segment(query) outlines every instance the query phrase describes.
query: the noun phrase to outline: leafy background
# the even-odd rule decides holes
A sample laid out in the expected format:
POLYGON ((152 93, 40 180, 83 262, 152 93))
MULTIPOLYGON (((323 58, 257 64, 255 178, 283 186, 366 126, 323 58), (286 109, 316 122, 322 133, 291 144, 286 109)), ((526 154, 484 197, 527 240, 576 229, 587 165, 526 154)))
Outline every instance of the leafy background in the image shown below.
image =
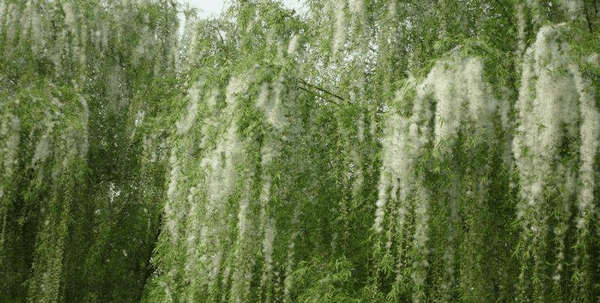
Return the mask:
POLYGON ((600 117, 599 0, 440 0, 436 1, 306 0, 300 13, 274 1, 231 0, 222 14, 210 19, 198 17, 197 10, 170 0, 27 0, 0 0, 0 298, 0 302, 597 302, 600 298, 599 153, 600 117))

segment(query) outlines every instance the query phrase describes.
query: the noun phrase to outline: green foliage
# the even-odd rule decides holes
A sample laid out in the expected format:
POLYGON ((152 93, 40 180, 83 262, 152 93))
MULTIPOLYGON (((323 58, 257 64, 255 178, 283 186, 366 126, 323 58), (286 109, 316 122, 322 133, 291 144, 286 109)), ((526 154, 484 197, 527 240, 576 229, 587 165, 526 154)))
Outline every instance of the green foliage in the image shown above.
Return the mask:
POLYGON ((292 11, 276 0, 229 0, 229 6, 217 19, 200 19, 194 10, 169 0, 106 0, 22 1, 0 0, 0 298, 0 302, 544 302, 595 302, 600 294, 599 198, 600 77, 598 0, 530 1, 428 1, 307 0, 303 11, 292 11))
POLYGON ((297 298, 297 302, 362 302, 357 295, 353 293, 352 278, 352 265, 345 257, 337 260, 327 262, 320 260, 303 261, 298 264, 298 268, 291 274, 296 282, 296 288, 294 291, 298 293, 297 298))

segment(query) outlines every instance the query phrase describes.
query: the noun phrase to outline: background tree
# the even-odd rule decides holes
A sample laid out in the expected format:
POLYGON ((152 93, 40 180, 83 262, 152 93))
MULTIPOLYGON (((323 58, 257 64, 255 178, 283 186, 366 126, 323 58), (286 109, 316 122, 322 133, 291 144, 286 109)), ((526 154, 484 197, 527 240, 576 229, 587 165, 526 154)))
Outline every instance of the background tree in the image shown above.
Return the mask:
POLYGON ((101 4, 95 1, 1 1, 2 27, 2 77, 2 162, 1 213, 2 239, 0 243, 1 302, 110 301, 138 301, 151 268, 149 262, 159 225, 158 218, 162 208, 165 145, 159 144, 166 131, 155 120, 168 105, 169 96, 176 92, 176 42, 171 34, 177 30, 176 9, 165 2, 142 3, 106 1, 101 4))

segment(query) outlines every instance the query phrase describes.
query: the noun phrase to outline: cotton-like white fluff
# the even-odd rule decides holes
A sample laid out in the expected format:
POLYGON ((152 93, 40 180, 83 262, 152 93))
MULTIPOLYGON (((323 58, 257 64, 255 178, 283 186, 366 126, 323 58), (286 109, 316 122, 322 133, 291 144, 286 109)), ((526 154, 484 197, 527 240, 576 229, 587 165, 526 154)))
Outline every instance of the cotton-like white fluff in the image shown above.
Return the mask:
POLYGON ((48 157, 50 156, 51 152, 51 143, 49 138, 52 127, 52 125, 51 125, 48 132, 43 135, 42 136, 36 146, 33 158, 32 157, 31 164, 32 166, 38 163, 39 162, 45 162, 48 157))
POLYGON ((383 224, 385 213, 385 209, 388 198, 388 188, 390 183, 389 178, 386 174, 382 171, 380 178, 378 190, 379 195, 376 204, 376 210, 375 215, 374 228, 377 233, 381 233, 383 230, 383 224))
POLYGON ((168 50, 168 56, 167 56, 169 60, 169 67, 173 67, 175 71, 180 71, 182 70, 181 63, 182 63, 179 59, 179 51, 178 47, 177 40, 178 35, 172 35, 171 37, 171 41, 167 42, 170 44, 168 50))
POLYGON ((138 44, 134 49, 132 53, 132 62, 135 68, 139 67, 140 63, 140 59, 151 60, 155 49, 153 42, 154 38, 149 29, 148 26, 143 26, 140 31, 141 38, 138 44))
MULTIPOLYGON (((36 15, 33 7, 31 1, 28 1, 26 4, 20 19, 21 29, 20 37, 22 42, 26 37, 30 37, 31 32, 37 30, 32 27, 32 26, 31 22, 34 16, 36 15)), ((38 31, 41 29, 37 29, 38 31)))
MULTIPOLYGON (((196 198, 197 192, 196 187, 192 186, 189 190, 189 193, 186 199, 185 203, 188 208, 186 214, 184 223, 186 227, 185 230, 186 238, 185 242, 186 252, 185 267, 184 265, 185 274, 191 286, 196 287, 197 280, 198 275, 206 276, 207 272, 199 272, 199 270, 206 261, 206 256, 200 256, 200 249, 202 248, 199 244, 198 236, 200 235, 201 229, 199 218, 200 218, 202 212, 199 207, 199 202, 196 198)), ((188 298, 193 301, 194 298, 188 298)))
POLYGON ((363 162, 361 155, 355 150, 354 150, 350 153, 352 153, 353 164, 357 165, 356 166, 356 169, 354 173, 354 181, 352 187, 352 192, 354 196, 356 196, 360 195, 360 193, 363 187, 364 179, 364 175, 362 167, 362 160, 363 162))
POLYGON ((526 46, 525 37, 526 39, 526 22, 524 10, 524 5, 522 4, 517 4, 516 7, 516 13, 518 28, 518 53, 517 55, 523 54, 525 50, 526 46))
POLYGON ((496 110, 498 102, 494 98, 488 84, 484 81, 483 64, 480 59, 474 58, 465 59, 455 59, 448 61, 441 61, 436 64, 420 87, 418 94, 419 98, 424 98, 428 95, 432 95, 437 102, 435 117, 435 141, 437 145, 447 141, 447 146, 451 145, 457 134, 463 120, 467 119, 478 126, 478 131, 484 131, 491 128, 491 116, 496 110))
POLYGON ((376 204, 376 208, 374 228, 377 233, 383 232, 383 225, 386 207, 387 202, 389 198, 389 190, 392 185, 392 179, 396 179, 396 175, 407 171, 405 165, 409 164, 402 151, 406 142, 402 142, 404 137, 403 134, 403 122, 401 117, 396 114, 392 114, 386 121, 386 133, 384 136, 382 144, 382 157, 383 165, 380 178, 378 190, 379 194, 376 204))
POLYGON ((568 47, 565 43, 559 43, 561 33, 557 32, 557 28, 561 31, 561 26, 545 26, 540 29, 535 42, 526 52, 524 59, 520 95, 517 103, 518 123, 517 131, 513 143, 513 150, 516 164, 519 169, 523 199, 533 206, 541 196, 542 190, 536 190, 540 181, 555 173, 552 171, 551 164, 558 156, 558 148, 562 143, 564 131, 570 137, 577 137, 577 121, 579 116, 578 97, 573 77, 567 73, 569 60, 568 47))
POLYGON ((259 94, 258 98, 256 102, 256 107, 262 110, 266 118, 266 121, 277 130, 281 130, 288 124, 286 119, 284 116, 284 106, 282 102, 282 95, 284 87, 281 82, 276 82, 271 84, 274 88, 271 92, 269 89, 269 83, 265 83, 261 86, 261 90, 259 94))
POLYGON ((594 165, 598 151, 600 135, 600 114, 595 104, 593 89, 589 81, 584 80, 577 66, 572 64, 570 70, 574 77, 575 81, 575 86, 580 99, 580 113, 583 121, 580 130, 581 144, 580 148, 581 160, 581 166, 579 172, 579 176, 580 190, 578 198, 579 220, 586 220, 591 214, 593 207, 594 196, 593 191, 595 187, 595 174, 594 165))
POLYGON ((220 92, 219 89, 215 88, 214 87, 206 101, 206 103, 211 110, 213 110, 216 108, 217 102, 217 97, 218 97, 220 92))
MULTIPOLYGON (((300 235, 297 229, 293 231, 293 232, 289 240, 287 252, 287 257, 285 274, 284 289, 284 303, 289 303, 293 302, 291 298, 292 291, 294 286, 294 280, 292 274, 295 262, 294 260, 295 254, 295 244, 296 238, 300 235)), ((297 226, 299 222, 299 217, 300 213, 297 208, 294 212, 292 220, 292 226, 297 226)))
POLYGON ((349 0, 349 8, 351 13, 358 15, 362 15, 363 11, 363 1, 361 0, 349 0))
POLYGON ((277 157, 278 152, 276 143, 275 143, 270 140, 265 143, 261 149, 261 165, 264 169, 265 168, 277 157))
POLYGON ((441 141, 448 139, 456 134, 460 125, 462 112, 462 104, 463 100, 458 96, 453 96, 453 92, 456 88, 454 84, 455 75, 442 64, 437 64, 429 74, 426 83, 432 87, 432 91, 437 101, 435 117, 435 136, 436 144, 440 144, 441 141))
POLYGON ((0 32, 3 32, 4 27, 4 23, 3 20, 6 20, 6 5, 4 2, 0 2, 0 32))
POLYGON ((290 41, 288 45, 287 53, 291 56, 296 54, 298 48, 300 44, 301 36, 300 34, 295 34, 290 41))
POLYGON ((252 229, 253 226, 250 208, 251 200, 251 194, 250 185, 246 183, 239 203, 238 218, 238 235, 236 240, 235 257, 235 266, 231 289, 232 297, 235 298, 236 302, 242 302, 242 298, 246 298, 250 290, 250 281, 253 274, 251 269, 254 262, 253 256, 246 253, 253 245, 253 239, 251 235, 255 232, 252 229))
POLYGON ((267 83, 263 83, 257 100, 255 104, 256 104, 256 107, 264 111, 268 111, 270 106, 269 101, 269 94, 270 96, 269 88, 269 84, 267 83))
MULTIPOLYGON (((453 57, 437 63, 429 73, 426 79, 419 83, 413 78, 397 94, 395 102, 402 105, 413 104, 409 115, 404 115, 400 112, 393 112, 386 117, 384 134, 382 142, 382 164, 379 188, 379 197, 376 203, 374 229, 378 234, 389 228, 393 228, 394 232, 405 233, 409 231, 405 226, 407 219, 416 223, 411 235, 404 236, 405 239, 413 238, 412 247, 426 255, 429 240, 430 216, 429 194, 416 173, 416 165, 430 143, 435 142, 438 148, 450 149, 458 136, 459 130, 466 124, 473 127, 477 133, 466 134, 483 138, 493 130, 492 116, 498 111, 499 103, 494 97, 490 85, 485 79, 482 59, 470 57, 466 58, 453 57), (429 126, 434 118, 434 130, 429 126), (393 218, 386 219, 386 215, 393 218)), ((412 277, 414 283, 419 287, 424 286, 429 264, 426 257, 417 259, 412 266, 414 270, 412 277)), ((456 267, 451 249, 445 256, 448 274, 452 276, 456 267)), ((459 220, 459 205, 454 201, 450 208, 452 222, 459 220)), ((448 233, 448 241, 452 242, 456 233, 448 233)), ((416 291, 413 300, 418 301, 423 299, 416 291)))
POLYGON ((79 99, 81 107, 83 108, 82 119, 81 123, 85 131, 80 135, 82 136, 80 144, 80 150, 79 154, 81 159, 87 159, 87 157, 89 146, 89 134, 88 130, 89 120, 89 109, 87 101, 82 95, 79 99))
MULTIPOLYGON (((391 113, 387 118, 385 124, 384 137, 382 141, 382 167, 378 191, 379 197, 376 203, 376 209, 374 227, 375 231, 379 233, 383 231, 388 201, 392 202, 393 208, 400 207, 392 211, 396 212, 405 213, 409 203, 408 198, 411 193, 415 191, 418 181, 415 181, 414 166, 430 139, 429 121, 432 117, 430 102, 428 97, 430 89, 428 85, 421 84, 417 85, 415 80, 411 79, 407 84, 407 88, 397 93, 395 102, 401 103, 412 102, 412 116, 402 116, 397 113, 391 113), (412 100, 405 100, 407 92, 412 89, 416 89, 416 97, 412 100)), ((403 221, 398 224, 404 225, 403 221)))
POLYGON ((168 186, 167 195, 169 200, 174 200, 176 197, 177 186, 180 173, 180 169, 178 161, 176 155, 175 156, 176 151, 174 150, 171 154, 169 159, 169 163, 171 167, 170 174, 169 184, 168 186))
POLYGON ((187 133, 189 130, 195 123, 198 111, 198 103, 200 96, 200 88, 203 84, 202 81, 197 81, 192 87, 189 91, 188 94, 190 98, 190 102, 188 106, 187 113, 181 118, 177 124, 178 134, 182 135, 187 133))
POLYGON ((145 111, 141 110, 136 113, 134 121, 134 125, 137 127, 140 127, 142 124, 144 120, 145 116, 145 111))
MULTIPOLYGON (((576 237, 576 247, 583 243, 585 236, 581 237, 581 231, 587 227, 593 210, 595 179, 594 163, 597 156, 600 131, 600 115, 593 99, 593 86, 583 78, 567 44, 563 40, 569 33, 565 25, 553 25, 540 28, 534 44, 527 50, 523 59, 523 69, 521 87, 518 101, 516 105, 518 126, 513 142, 514 159, 519 172, 521 199, 517 206, 517 217, 520 221, 523 230, 522 241, 531 245, 547 241, 549 218, 553 218, 558 222, 555 226, 554 231, 558 248, 557 260, 553 275, 556 282, 560 281, 563 270, 565 243, 565 231, 573 222, 579 233, 576 237), (545 192, 559 188, 562 204, 557 207, 545 203, 545 192), (560 149, 570 145, 571 149, 567 154, 577 153, 572 145, 579 140, 581 144, 578 148, 580 159, 564 158, 560 149), (579 210, 573 220, 571 210, 573 206, 571 197, 577 193, 576 205, 579 210), (579 165, 577 172, 573 172, 572 167, 579 165)), ((575 264, 588 256, 577 253, 574 259, 575 264)), ((532 255, 537 263, 544 256, 532 255)))
POLYGON ((101 48, 101 50, 107 50, 109 47, 110 30, 110 26, 108 22, 105 23, 101 25, 100 24, 100 29, 98 37, 99 37, 99 44, 101 48))
POLYGON ((176 244, 182 236, 179 231, 179 226, 185 222, 182 222, 184 216, 187 211, 183 211, 182 207, 185 203, 181 190, 183 187, 180 183, 182 178, 181 173, 181 163, 177 156, 178 151, 176 147, 171 151, 169 159, 170 172, 169 175, 169 181, 167 189, 167 200, 165 206, 165 224, 170 235, 171 244, 176 244))
POLYGON ((287 124, 287 120, 285 119, 284 114, 285 110, 282 97, 284 93, 284 87, 281 82, 277 82, 273 84, 274 86, 274 92, 273 105, 272 109, 268 113, 268 120, 276 129, 280 130, 284 128, 287 124))
POLYGON ((250 204, 250 200, 248 196, 244 195, 239 203, 238 218, 238 231, 239 233, 238 238, 238 242, 245 241, 245 236, 246 238, 249 228, 249 224, 248 222, 250 213, 249 210, 250 204))
POLYGON ((72 9, 71 4, 70 2, 64 2, 63 5, 63 10, 65 14, 65 18, 64 21, 68 28, 72 33, 76 33, 77 31, 76 27, 77 23, 75 15, 72 9))
POLYGON ((266 285, 272 277, 273 271, 273 255, 274 247, 273 247, 276 231, 275 225, 273 219, 268 219, 266 224, 266 228, 264 237, 262 245, 262 250, 264 257, 264 270, 263 275, 261 279, 261 284, 266 285))
MULTIPOLYGON (((357 30, 364 30, 364 28, 360 25, 365 23, 367 21, 365 20, 364 5, 363 0, 350 0, 348 1, 348 5, 351 21, 351 28, 355 28, 357 30)), ((359 35, 361 34, 357 32, 359 35)), ((389 1, 392 2, 394 1, 389 1)))
POLYGON ((21 123, 20 119, 16 116, 11 116, 10 121, 6 127, 3 127, 2 137, 8 137, 3 151, 4 164, 5 175, 7 179, 10 179, 13 175, 18 162, 18 153, 20 137, 20 133, 21 123))
MULTIPOLYGON (((415 270, 412 276, 413 281, 418 288, 424 287, 429 264, 427 260, 427 256, 429 253, 428 245, 430 224, 429 223, 430 216, 429 215, 429 204, 430 198, 429 194, 425 188, 419 186, 418 191, 418 198, 415 207, 415 214, 416 216, 415 229, 413 237, 413 247, 419 252, 420 258, 415 259, 413 266, 415 270)), ((422 301, 417 291, 413 296, 413 301, 418 302, 422 301)))
POLYGON ((333 53, 336 54, 339 49, 344 46, 346 35, 345 12, 345 4, 346 4, 344 0, 337 0, 335 7, 335 19, 336 17, 335 30, 333 40, 333 53))
MULTIPOLYGON (((6 17, 4 21, 6 25, 6 36, 5 40, 8 45, 14 44, 17 36, 17 26, 20 22, 16 21, 19 19, 19 13, 20 13, 18 8, 15 4, 11 3, 6 10, 6 17)), ((10 50, 10 48, 6 48, 6 51, 10 50)))
POLYGON ((236 100, 236 96, 239 92, 240 93, 246 89, 246 86, 242 80, 237 77, 232 77, 230 80, 226 89, 226 102, 230 105, 234 105, 238 102, 236 100))
POLYGON ((108 22, 103 22, 105 23, 100 23, 95 25, 95 31, 93 31, 92 36, 92 40, 94 44, 95 50, 98 54, 101 54, 108 49, 109 37, 109 26, 108 22))
POLYGON ((365 121, 364 123, 365 117, 364 119, 364 114, 361 114, 358 118, 356 124, 357 122, 357 137, 359 141, 360 142, 364 142, 365 138, 365 121))
POLYGON ((236 169, 236 161, 239 153, 240 143, 236 131, 236 125, 232 124, 222 140, 218 144, 216 149, 212 152, 211 157, 207 160, 211 165, 208 172, 208 187, 207 189, 208 193, 209 207, 208 212, 211 213, 215 207, 219 209, 224 199, 230 195, 234 189, 238 176, 236 169))
POLYGON ((533 93, 530 82, 532 82, 533 72, 531 49, 528 49, 523 64, 523 68, 521 78, 521 87, 518 101, 516 104, 516 108, 518 125, 513 142, 513 152, 516 163, 520 171, 525 172, 530 171, 527 166, 530 166, 524 154, 528 148, 525 144, 530 136, 529 132, 531 120, 526 118, 532 111, 532 101, 530 97, 533 93))
POLYGON ((123 93, 124 83, 126 83, 125 78, 124 71, 122 67, 118 64, 114 64, 110 69, 108 73, 107 94, 110 100, 109 106, 112 111, 117 112, 123 110, 126 106, 128 102, 123 93))
POLYGON ((409 135, 410 130, 409 119, 395 115, 389 120, 389 125, 392 129, 392 133, 390 137, 385 140, 386 147, 384 152, 386 169, 392 173, 392 180, 400 180, 400 182, 406 182, 410 175, 412 163, 415 155, 412 151, 416 148, 409 135))
POLYGON ((473 58, 469 58, 465 64, 463 74, 465 80, 460 82, 466 90, 466 98, 468 101, 469 112, 472 119, 481 123, 491 128, 490 120, 490 116, 496 109, 497 103, 483 80, 484 75, 483 64, 480 60, 473 58))
POLYGON ((598 53, 593 53, 586 59, 587 63, 594 65, 597 67, 600 67, 600 61, 598 53))
POLYGON ((575 20, 579 15, 583 9, 583 5, 584 5, 582 0, 563 0, 559 3, 561 3, 562 9, 566 11, 567 15, 571 20, 575 20))

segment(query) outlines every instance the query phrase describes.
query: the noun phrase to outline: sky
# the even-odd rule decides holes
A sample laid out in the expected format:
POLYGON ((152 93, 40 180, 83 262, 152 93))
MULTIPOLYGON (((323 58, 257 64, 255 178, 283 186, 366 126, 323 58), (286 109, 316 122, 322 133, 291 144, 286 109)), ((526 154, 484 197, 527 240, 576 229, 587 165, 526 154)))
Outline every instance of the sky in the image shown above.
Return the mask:
MULTIPOLYGON (((184 3, 188 2, 191 6, 204 10, 198 14, 203 18, 209 17, 213 14, 218 15, 221 11, 223 7, 226 0, 181 0, 178 2, 184 3)), ((298 9, 302 6, 299 4, 300 0, 281 0, 285 5, 298 11, 298 9)))

